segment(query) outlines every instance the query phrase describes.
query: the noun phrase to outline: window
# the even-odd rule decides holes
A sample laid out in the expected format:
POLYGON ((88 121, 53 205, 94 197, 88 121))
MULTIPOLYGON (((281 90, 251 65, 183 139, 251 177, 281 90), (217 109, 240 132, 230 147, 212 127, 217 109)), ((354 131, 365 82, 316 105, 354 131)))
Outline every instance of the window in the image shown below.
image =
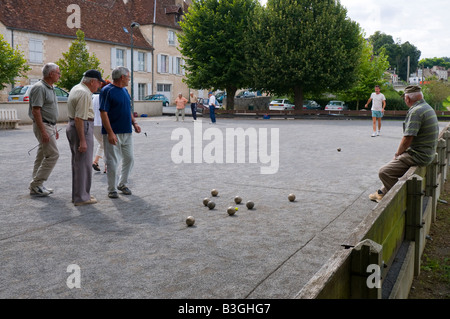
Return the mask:
POLYGON ((171 90, 171 84, 157 84, 157 92, 170 92, 171 90))
POLYGON ((43 63, 43 45, 42 40, 33 39, 29 39, 29 61, 32 63, 43 63))
POLYGON ((126 65, 124 63, 124 50, 120 49, 116 49, 116 67, 118 66, 122 66, 126 65))
POLYGON ((166 55, 160 55, 160 62, 158 66, 160 74, 161 73, 169 73, 169 57, 166 55))
POLYGON ((175 44, 175 32, 173 31, 168 31, 168 44, 174 46, 175 44))
POLYGON ((175 66, 175 73, 179 75, 183 74, 182 73, 182 58, 178 57, 176 57, 175 62, 176 63, 175 66))
POLYGON ((143 100, 146 95, 146 91, 145 93, 146 88, 146 84, 144 83, 138 83, 138 100, 143 100))
POLYGON ((138 52, 138 66, 137 70, 140 71, 145 71, 145 53, 143 52, 138 52))

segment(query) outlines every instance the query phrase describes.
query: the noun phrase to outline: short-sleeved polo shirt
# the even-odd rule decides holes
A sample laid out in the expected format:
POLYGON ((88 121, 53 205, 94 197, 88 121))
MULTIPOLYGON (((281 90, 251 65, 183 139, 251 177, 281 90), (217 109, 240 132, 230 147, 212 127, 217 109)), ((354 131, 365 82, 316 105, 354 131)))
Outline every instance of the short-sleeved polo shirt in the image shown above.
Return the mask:
POLYGON ((68 117, 72 119, 79 118, 83 120, 94 119, 94 114, 92 97, 92 93, 88 87, 83 83, 79 83, 72 88, 70 92, 67 104, 68 110, 68 117))
POLYGON ((432 107, 428 105, 423 99, 416 102, 408 111, 404 124, 404 136, 414 136, 413 140, 408 151, 412 156, 418 166, 425 166, 429 164, 433 161, 436 152, 439 130, 438 122, 436 114, 432 107))
POLYGON ((52 123, 56 123, 59 115, 57 98, 52 86, 47 83, 43 80, 41 80, 33 85, 30 91, 29 104, 29 110, 28 114, 31 119, 34 120, 34 117, 32 113, 32 107, 41 107, 41 115, 44 122, 52 123))

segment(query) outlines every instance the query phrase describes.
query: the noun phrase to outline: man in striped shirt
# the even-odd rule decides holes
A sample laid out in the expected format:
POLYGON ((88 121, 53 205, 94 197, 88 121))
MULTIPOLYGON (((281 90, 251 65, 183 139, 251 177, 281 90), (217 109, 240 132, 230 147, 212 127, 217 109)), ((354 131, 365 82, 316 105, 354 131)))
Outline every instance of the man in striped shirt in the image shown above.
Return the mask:
POLYGON ((423 95, 419 86, 406 86, 403 96, 405 102, 409 109, 403 124, 403 137, 393 159, 387 164, 380 168, 379 172, 379 176, 384 186, 376 192, 368 196, 373 201, 379 202, 383 197, 407 171, 412 166, 427 166, 432 162, 435 156, 438 139, 439 130, 437 117, 435 112, 429 104, 423 99, 423 95))

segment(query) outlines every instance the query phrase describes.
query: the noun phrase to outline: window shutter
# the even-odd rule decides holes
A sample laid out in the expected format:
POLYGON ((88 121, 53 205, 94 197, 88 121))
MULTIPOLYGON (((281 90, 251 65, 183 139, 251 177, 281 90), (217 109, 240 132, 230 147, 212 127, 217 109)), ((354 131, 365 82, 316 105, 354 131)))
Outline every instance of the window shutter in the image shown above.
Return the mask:
POLYGON ((152 91, 152 83, 147 83, 147 95, 149 95, 153 94, 152 91))
POLYGON ((116 48, 111 48, 111 69, 114 69, 116 66, 116 48))
POLYGON ((140 53, 137 51, 133 51, 133 67, 134 71, 138 71, 139 65, 138 66, 139 62, 138 55, 140 53))
POLYGON ((158 54, 157 63, 157 72, 160 73, 161 73, 161 62, 162 64, 161 59, 161 54, 158 54))
POLYGON ((171 74, 173 73, 173 58, 172 56, 168 56, 169 60, 169 68, 168 73, 171 74))
POLYGON ((131 50, 126 50, 126 66, 129 70, 131 67, 131 50))

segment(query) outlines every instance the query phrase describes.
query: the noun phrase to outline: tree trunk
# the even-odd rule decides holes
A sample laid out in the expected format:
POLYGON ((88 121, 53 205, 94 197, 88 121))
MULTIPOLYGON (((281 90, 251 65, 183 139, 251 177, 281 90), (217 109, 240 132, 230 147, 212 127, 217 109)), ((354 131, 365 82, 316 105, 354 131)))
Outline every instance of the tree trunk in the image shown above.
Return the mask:
POLYGON ((229 110, 234 110, 234 100, 237 89, 236 87, 226 87, 226 95, 227 93, 226 102, 226 109, 229 110))
POLYGON ((303 108, 303 87, 299 85, 296 85, 294 88, 294 100, 295 110, 302 110, 303 108))

